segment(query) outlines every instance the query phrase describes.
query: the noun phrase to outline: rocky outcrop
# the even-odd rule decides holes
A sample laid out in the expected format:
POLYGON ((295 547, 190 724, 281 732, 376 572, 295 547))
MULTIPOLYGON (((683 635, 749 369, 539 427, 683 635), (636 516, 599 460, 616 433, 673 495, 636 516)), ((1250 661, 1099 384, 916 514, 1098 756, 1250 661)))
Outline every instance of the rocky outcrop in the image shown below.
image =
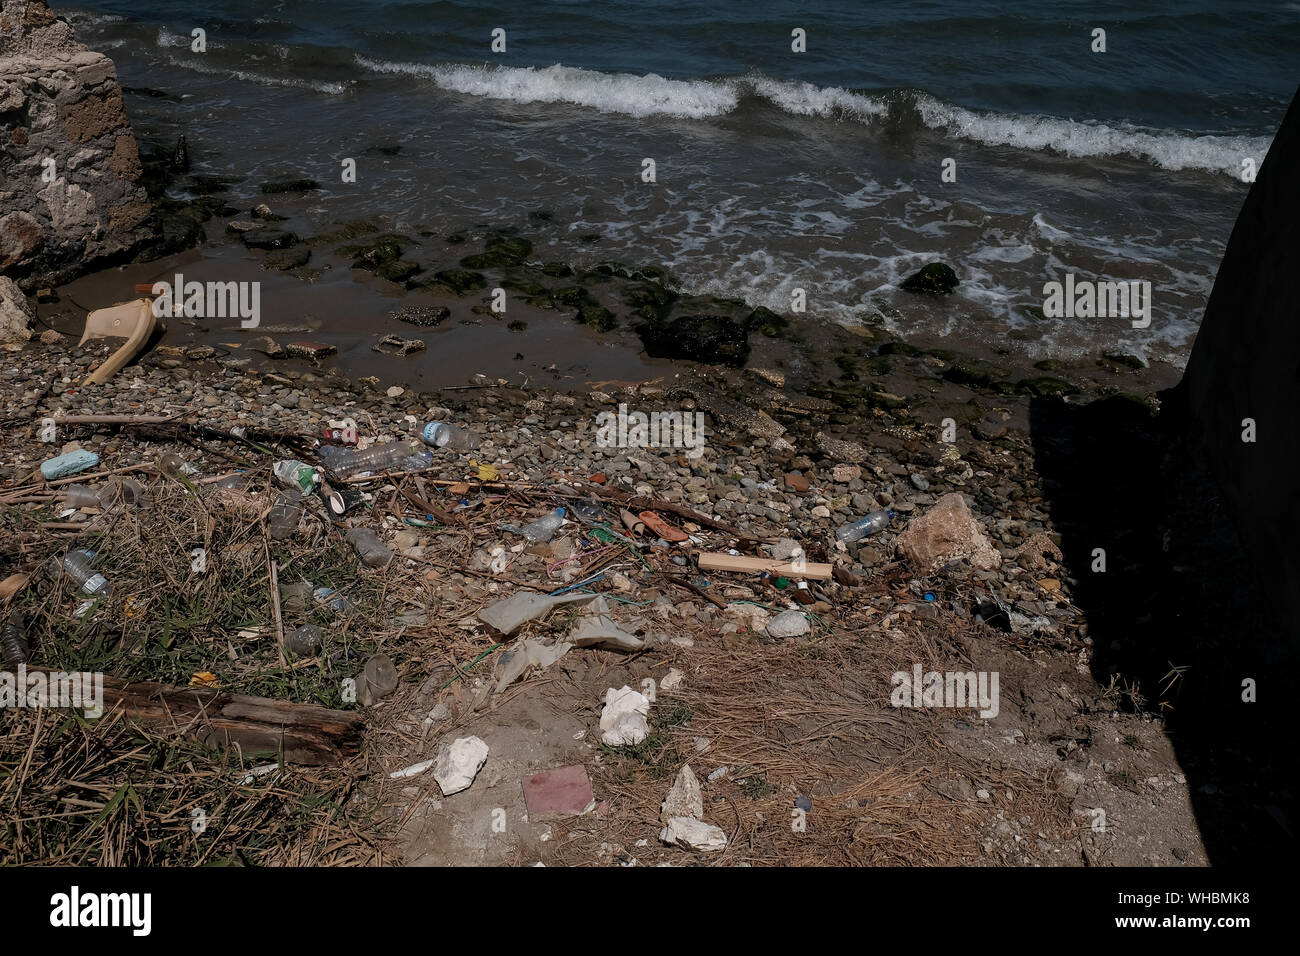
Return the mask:
POLYGON ((0 197, 0 269, 26 289, 63 282, 97 264, 131 254, 149 239, 151 204, 140 183, 142 168, 136 142, 128 120, 112 60, 78 44, 68 23, 53 16, 43 0, 0 0, 0 197))
POLYGON ((0 344, 20 344, 29 340, 31 336, 30 326, 36 315, 15 281, 0 275, 0 344))

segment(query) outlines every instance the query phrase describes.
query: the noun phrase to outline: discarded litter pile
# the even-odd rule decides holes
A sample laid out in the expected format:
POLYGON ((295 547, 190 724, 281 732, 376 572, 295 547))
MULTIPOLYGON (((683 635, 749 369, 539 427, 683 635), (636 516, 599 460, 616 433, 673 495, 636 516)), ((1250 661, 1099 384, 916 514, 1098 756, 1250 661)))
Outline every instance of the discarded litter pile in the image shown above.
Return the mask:
MULTIPOLYGON (((774 801, 765 780, 800 771, 772 763, 772 742, 726 740, 741 727, 762 735, 758 717, 724 713, 735 698, 698 696, 725 676, 738 687, 761 662, 804 675, 804 669, 865 667, 853 706, 807 697, 808 705, 858 734, 879 718, 890 669, 934 656, 913 625, 950 630, 984 622, 1016 641, 1066 642, 1076 613, 1050 574, 1060 556, 1035 519, 988 528, 960 491, 972 468, 950 458, 931 468, 929 482, 950 482, 939 494, 880 465, 801 457, 755 436, 722 437, 695 458, 671 449, 596 449, 574 426, 614 400, 613 395, 534 395, 490 388, 446 405, 368 398, 336 386, 329 400, 259 403, 236 371, 222 386, 178 402, 176 387, 139 389, 121 375, 90 403, 68 387, 56 399, 25 395, 24 437, 0 466, 0 610, 6 617, 5 664, 97 671, 121 682, 156 681, 164 694, 257 697, 248 716, 215 734, 209 717, 196 719, 187 736, 218 746, 210 758, 246 767, 266 758, 355 768, 358 725, 398 727, 419 704, 414 744, 376 749, 385 786, 435 786, 444 799, 465 799, 499 754, 463 723, 540 688, 580 657, 629 677, 584 690, 590 742, 600 744, 609 764, 539 768, 519 781, 531 818, 572 819, 615 797, 608 767, 620 760, 642 765, 655 780, 638 798, 673 810, 649 813, 664 847, 730 854, 740 831, 712 808, 697 806, 700 789, 734 787, 774 801), (715 755, 733 748, 750 756, 694 774, 685 759, 691 751, 715 755), (632 671, 653 661, 659 699, 632 671), (547 803, 557 786, 567 811, 547 803), (665 802, 663 773, 678 781, 665 802)), ((155 716, 124 691, 106 708, 161 735, 155 716)), ((885 793, 911 779, 904 773, 873 777, 885 793)), ((830 757, 815 772, 834 776, 830 757)))

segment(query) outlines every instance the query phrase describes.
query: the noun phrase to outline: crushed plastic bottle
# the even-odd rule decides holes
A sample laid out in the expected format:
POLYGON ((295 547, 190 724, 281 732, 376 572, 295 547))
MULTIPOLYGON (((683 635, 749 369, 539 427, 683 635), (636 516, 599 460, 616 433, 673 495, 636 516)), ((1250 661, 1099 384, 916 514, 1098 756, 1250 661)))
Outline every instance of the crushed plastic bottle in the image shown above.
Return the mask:
POLYGON ((292 460, 284 460, 274 463, 273 472, 276 478, 288 488, 298 490, 300 496, 304 496, 312 492, 321 481, 319 473, 309 465, 300 461, 292 460))
POLYGON ((292 491, 283 491, 277 493, 267 518, 269 534, 273 540, 284 540, 292 536, 297 530, 304 510, 300 496, 295 495, 292 491))
POLYGON ((85 485, 73 484, 66 487, 66 497, 64 503, 66 507, 78 509, 88 507, 98 508, 101 503, 102 489, 95 489, 85 485))
POLYGON ((14 611, 6 619, 0 632, 0 666, 9 667, 15 667, 28 661, 29 657, 29 649, 23 635, 22 619, 18 612, 14 611))
POLYGON ((199 474, 199 469, 174 452, 169 452, 159 460, 158 467, 166 475, 178 479, 182 476, 191 476, 199 474))
POLYGON ((129 506, 139 505, 144 500, 144 486, 133 480, 127 479, 113 482, 98 488, 77 484, 67 486, 64 504, 67 508, 106 508, 120 501, 129 506))
POLYGON ((573 514, 582 521, 593 524, 599 523, 604 517, 604 506, 597 500, 588 498, 575 501, 572 506, 573 514))
POLYGON ((297 628, 285 635, 285 646, 292 654, 299 656, 310 656, 315 654, 319 649, 322 642, 322 633, 316 625, 307 624, 297 628))
POLYGON ((878 532, 887 526, 896 513, 891 510, 877 510, 856 521, 840 527, 836 532, 836 538, 846 543, 852 543, 878 532))
MULTIPOLYGON (((341 478, 408 470, 407 463, 414 456, 423 454, 429 456, 428 461, 433 460, 430 452, 414 441, 397 441, 371 446, 363 450, 348 447, 328 445, 316 449, 323 463, 337 476, 341 478)), ((421 463, 420 468, 427 467, 421 463)))
POLYGON ((351 612, 354 608, 352 603, 332 588, 322 586, 315 588, 312 592, 313 598, 320 604, 337 613, 351 612))
POLYGON ((362 674, 366 687, 372 700, 380 699, 392 693, 398 685, 398 677, 394 663, 387 655, 380 654, 369 658, 364 666, 362 674))
POLYGON ((480 445, 480 439, 476 434, 466 429, 440 422, 430 422, 419 428, 419 436, 424 443, 433 447, 440 448, 446 447, 456 450, 476 450, 480 445))
POLYGON ((561 506, 550 513, 523 526, 520 532, 529 543, 536 543, 550 541, 558 529, 564 524, 566 509, 561 506))
POLYGON ((391 561, 393 554, 376 534, 367 528, 357 527, 349 530, 346 535, 347 540, 353 545, 364 564, 370 567, 380 568, 385 566, 391 561))
POLYGON ((91 565, 96 553, 83 549, 70 551, 60 558, 52 558, 52 569, 58 574, 68 578, 86 595, 109 595, 112 587, 103 575, 94 571, 91 565))

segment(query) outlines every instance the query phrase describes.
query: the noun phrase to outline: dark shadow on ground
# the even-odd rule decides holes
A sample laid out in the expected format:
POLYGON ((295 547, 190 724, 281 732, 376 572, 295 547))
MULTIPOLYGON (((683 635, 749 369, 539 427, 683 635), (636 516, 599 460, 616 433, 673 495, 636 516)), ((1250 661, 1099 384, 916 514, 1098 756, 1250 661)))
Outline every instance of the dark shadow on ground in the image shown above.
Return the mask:
POLYGON ((1166 392, 1166 406, 1157 417, 1135 400, 1114 397, 1079 406, 1058 400, 1037 400, 1031 407, 1031 437, 1053 522, 1063 536, 1062 550, 1069 573, 1076 580, 1075 601, 1089 623, 1094 677, 1105 687, 1114 679, 1122 690, 1122 709, 1138 708, 1162 715, 1187 780, 1205 848, 1213 865, 1241 864, 1294 855, 1296 817, 1293 790, 1295 745, 1292 720, 1282 699, 1243 703, 1243 679, 1278 675, 1295 664, 1295 636, 1286 637, 1269 612, 1267 601, 1284 599, 1244 556, 1211 477, 1190 446, 1185 418, 1166 392), (1105 572, 1094 571, 1095 549, 1105 550, 1105 572))

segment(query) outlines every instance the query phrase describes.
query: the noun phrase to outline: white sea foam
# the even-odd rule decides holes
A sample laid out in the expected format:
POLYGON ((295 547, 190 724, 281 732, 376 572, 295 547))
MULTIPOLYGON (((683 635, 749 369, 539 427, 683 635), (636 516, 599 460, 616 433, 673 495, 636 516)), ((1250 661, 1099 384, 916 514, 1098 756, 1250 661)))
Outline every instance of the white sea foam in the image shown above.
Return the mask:
POLYGON ((379 73, 403 73, 426 78, 448 91, 522 103, 567 103, 635 117, 662 115, 689 118, 704 118, 723 114, 736 107, 737 93, 729 84, 703 80, 671 80, 658 75, 609 74, 555 65, 544 68, 504 68, 462 65, 430 65, 372 60, 357 56, 358 65, 379 73))
POLYGON ((926 126, 951 135, 993 146, 1008 146, 1029 150, 1051 150, 1074 157, 1133 156, 1170 170, 1200 169, 1240 176, 1243 158, 1252 158, 1258 166, 1262 161, 1271 141, 1262 137, 1207 135, 1195 136, 1165 131, 1155 131, 1031 115, 979 113, 943 102, 926 94, 916 94, 915 107, 926 126))
MULTIPOLYGON (((377 60, 357 55, 357 64, 373 72, 421 77, 448 91, 520 103, 564 103, 635 117, 665 116, 704 120, 734 111, 743 95, 750 94, 789 114, 871 124, 883 122, 891 113, 888 96, 772 79, 757 74, 725 79, 674 80, 657 75, 614 74, 557 65, 543 68, 408 63, 377 60)), ((1271 141, 1264 137, 1190 134, 1041 116, 975 111, 944 102, 926 93, 903 93, 901 103, 910 107, 923 125, 951 137, 1033 151, 1049 150, 1074 157, 1130 156, 1168 170, 1200 169, 1238 177, 1245 157, 1260 165, 1271 141)))
POLYGON ((209 64, 197 58, 184 58, 169 55, 169 62, 174 66, 206 75, 230 77, 243 81, 261 85, 310 90, 331 95, 340 95, 347 92, 354 82, 335 82, 321 81, 288 76, 278 76, 209 64))

